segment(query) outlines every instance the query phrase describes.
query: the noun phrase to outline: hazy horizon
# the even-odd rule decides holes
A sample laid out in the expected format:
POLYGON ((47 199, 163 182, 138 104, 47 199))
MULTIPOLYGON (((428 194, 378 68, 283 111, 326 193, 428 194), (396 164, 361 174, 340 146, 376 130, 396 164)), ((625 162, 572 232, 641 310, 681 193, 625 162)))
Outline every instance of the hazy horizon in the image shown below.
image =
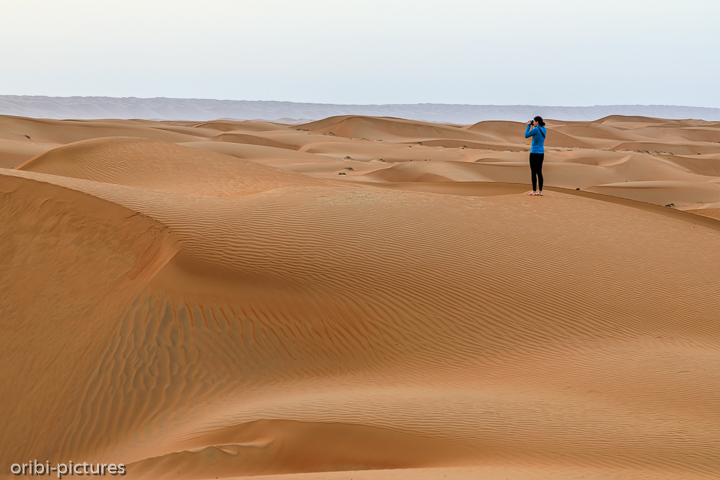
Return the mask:
POLYGON ((261 120, 285 123, 297 123, 344 115, 359 115, 379 117, 395 117, 413 120, 462 124, 469 124, 489 120, 524 121, 537 115, 550 119, 565 121, 592 121, 613 115, 636 116, 675 119, 695 119, 709 121, 720 121, 720 109, 702 107, 617 105, 565 107, 560 106, 516 105, 481 105, 428 103, 406 104, 349 104, 303 103, 272 101, 249 101, 206 99, 188 99, 159 97, 146 99, 134 97, 86 97, 8 96, 0 95, 0 115, 10 115, 24 117, 59 119, 100 119, 104 118, 162 120, 185 120, 206 121, 220 119, 247 120, 261 120))
POLYGON ((341 106, 374 106, 397 105, 433 105, 511 107, 517 106, 528 107, 574 108, 612 107, 619 106, 658 107, 680 107, 716 109, 720 107, 711 107, 699 105, 675 104, 644 104, 640 103, 630 104, 585 104, 581 105, 541 104, 531 104, 465 103, 431 102, 359 103, 347 102, 328 102, 298 101, 283 99, 256 99, 234 98, 206 97, 138 96, 129 95, 125 96, 95 95, 55 95, 33 94, 22 95, 10 94, 0 94, 0 97, 48 98, 65 99, 81 98, 85 99, 94 98, 102 99, 155 100, 163 99, 174 100, 206 100, 211 101, 283 103, 306 104, 341 106))

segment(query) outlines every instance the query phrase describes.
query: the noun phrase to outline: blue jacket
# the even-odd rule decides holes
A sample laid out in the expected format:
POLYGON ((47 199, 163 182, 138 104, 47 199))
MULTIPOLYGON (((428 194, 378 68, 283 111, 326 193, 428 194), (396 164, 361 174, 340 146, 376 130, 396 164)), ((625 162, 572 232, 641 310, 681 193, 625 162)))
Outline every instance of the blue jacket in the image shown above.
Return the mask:
POLYGON ((529 125, 528 123, 525 134, 525 138, 532 137, 532 144, 531 148, 530 153, 544 153, 544 148, 545 136, 547 131, 545 127, 541 127, 539 126, 531 129, 530 123, 529 125))

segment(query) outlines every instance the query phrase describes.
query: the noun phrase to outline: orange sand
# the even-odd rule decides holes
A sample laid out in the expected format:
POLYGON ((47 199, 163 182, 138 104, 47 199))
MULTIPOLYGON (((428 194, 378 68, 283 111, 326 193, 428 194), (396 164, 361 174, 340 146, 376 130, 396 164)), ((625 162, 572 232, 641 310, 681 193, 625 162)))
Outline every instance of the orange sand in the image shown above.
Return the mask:
POLYGON ((0 332, 3 342, 0 376, 0 478, 10 477, 10 464, 29 461, 125 463, 129 478, 206 479, 266 475, 268 480, 349 479, 712 479, 720 473, 720 123, 612 116, 595 122, 548 122, 544 197, 528 197, 527 142, 522 123, 484 122, 470 126, 441 125, 390 118, 340 117, 294 126, 254 122, 59 121, 0 116, 0 167, 0 190, 0 332))

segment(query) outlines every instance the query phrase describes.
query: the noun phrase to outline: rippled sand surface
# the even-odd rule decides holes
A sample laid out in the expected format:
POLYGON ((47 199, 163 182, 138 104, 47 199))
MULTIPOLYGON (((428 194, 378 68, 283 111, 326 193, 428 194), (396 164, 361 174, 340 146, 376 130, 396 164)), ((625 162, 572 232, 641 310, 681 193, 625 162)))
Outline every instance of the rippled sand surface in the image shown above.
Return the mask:
POLYGON ((593 122, 548 122, 544 197, 530 197, 524 124, 497 121, 461 126, 351 115, 291 126, 259 122, 60 121, 0 116, 0 188, 0 337, 3 343, 0 377, 0 476, 8 474, 12 463, 32 461, 125 463, 129 478, 206 479, 262 475, 274 480, 343 479, 713 479, 720 474, 720 123, 612 116, 593 122))

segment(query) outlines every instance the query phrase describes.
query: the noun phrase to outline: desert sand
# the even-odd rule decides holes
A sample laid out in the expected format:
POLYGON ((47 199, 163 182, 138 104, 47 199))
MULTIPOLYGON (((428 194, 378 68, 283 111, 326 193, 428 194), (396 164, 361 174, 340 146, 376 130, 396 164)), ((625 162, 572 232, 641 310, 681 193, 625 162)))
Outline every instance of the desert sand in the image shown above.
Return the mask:
POLYGON ((10 464, 32 461, 123 463, 130 478, 191 480, 253 476, 269 480, 612 479, 715 479, 720 477, 720 122, 620 116, 585 122, 548 121, 544 197, 529 197, 528 141, 522 123, 490 120, 470 125, 439 124, 382 117, 344 116, 295 125, 250 121, 45 120, 0 116, 0 353, 0 476, 11 478, 10 464))

